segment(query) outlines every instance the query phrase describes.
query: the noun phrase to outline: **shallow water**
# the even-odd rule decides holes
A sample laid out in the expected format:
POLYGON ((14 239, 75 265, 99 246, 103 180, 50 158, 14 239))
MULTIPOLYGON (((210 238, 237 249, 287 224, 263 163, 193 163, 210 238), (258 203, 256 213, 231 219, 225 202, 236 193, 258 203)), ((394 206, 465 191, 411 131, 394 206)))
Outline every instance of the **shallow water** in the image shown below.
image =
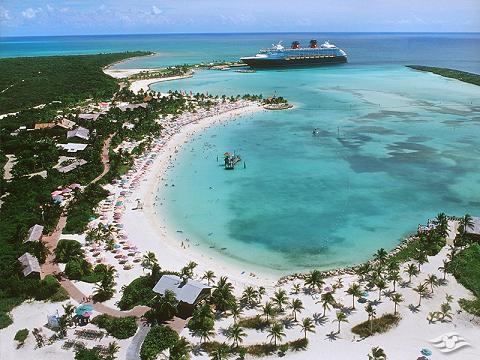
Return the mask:
POLYGON ((169 172, 167 183, 176 185, 162 188, 162 194, 173 230, 183 230, 182 236, 204 249, 229 258, 283 273, 314 268, 325 268, 358 263, 368 258, 378 247, 393 248, 406 234, 416 231, 416 225, 442 211, 452 214, 480 213, 480 88, 475 86, 398 66, 348 66, 259 72, 251 74, 213 71, 198 72, 194 78, 154 85, 155 90, 177 89, 209 92, 215 94, 274 93, 285 96, 296 105, 295 109, 281 112, 262 112, 224 125, 211 128, 191 140, 180 152, 174 169, 169 172), (234 171, 225 171, 220 165, 224 151, 237 151, 245 161, 246 169, 241 165, 234 171), (319 130, 320 136, 311 136, 314 128, 319 130))

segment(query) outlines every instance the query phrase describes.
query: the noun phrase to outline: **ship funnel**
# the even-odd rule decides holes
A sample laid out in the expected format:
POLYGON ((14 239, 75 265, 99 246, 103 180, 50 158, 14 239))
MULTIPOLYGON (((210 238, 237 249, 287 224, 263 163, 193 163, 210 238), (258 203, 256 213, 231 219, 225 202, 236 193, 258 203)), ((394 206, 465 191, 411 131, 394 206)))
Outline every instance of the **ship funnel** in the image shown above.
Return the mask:
POLYGON ((300 44, 299 41, 293 41, 291 47, 293 49, 298 49, 300 48, 300 44))
POLYGON ((317 40, 313 39, 311 39, 309 44, 310 48, 316 48, 318 47, 318 43, 317 40))

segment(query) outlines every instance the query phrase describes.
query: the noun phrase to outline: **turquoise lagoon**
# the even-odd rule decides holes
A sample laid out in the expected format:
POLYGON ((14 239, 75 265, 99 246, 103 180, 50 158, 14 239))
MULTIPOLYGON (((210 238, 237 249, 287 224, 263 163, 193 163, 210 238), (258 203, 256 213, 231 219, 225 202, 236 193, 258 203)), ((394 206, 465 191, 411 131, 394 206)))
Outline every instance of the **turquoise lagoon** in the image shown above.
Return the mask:
POLYGON ((153 85, 153 89, 163 91, 171 89, 229 95, 251 93, 270 95, 274 92, 288 98, 296 107, 290 111, 257 113, 206 130, 191 139, 178 154, 174 168, 167 173, 166 186, 161 185, 158 202, 169 216, 168 226, 192 245, 225 260, 242 263, 245 269, 258 268, 268 272, 285 273, 316 268, 322 269, 355 264, 366 260, 380 247, 391 249, 405 236, 416 231, 416 226, 441 211, 456 215, 480 213, 480 88, 431 74, 414 71, 402 66, 347 66, 269 71, 246 74, 233 72, 200 71, 191 79, 153 85), (235 171, 225 171, 221 166, 222 153, 235 150, 245 160, 246 170, 241 165, 235 171), (311 135, 314 128, 319 130, 319 136, 311 135))

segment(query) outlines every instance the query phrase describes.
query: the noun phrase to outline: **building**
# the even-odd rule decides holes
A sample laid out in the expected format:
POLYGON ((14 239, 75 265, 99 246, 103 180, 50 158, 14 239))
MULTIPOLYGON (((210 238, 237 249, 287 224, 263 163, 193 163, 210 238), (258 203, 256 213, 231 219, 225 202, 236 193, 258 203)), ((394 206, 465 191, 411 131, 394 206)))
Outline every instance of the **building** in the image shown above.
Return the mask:
POLYGON ((468 227, 465 232, 475 240, 479 242, 480 242, 480 217, 472 217, 473 225, 472 227, 468 227))
POLYGON ((18 258, 18 260, 21 264, 23 267, 23 273, 25 277, 27 277, 31 275, 36 276, 40 276, 41 269, 37 258, 29 253, 27 252, 18 258))
POLYGON ((81 151, 85 149, 86 148, 88 144, 72 143, 68 143, 66 144, 57 144, 57 146, 64 150, 65 150, 69 153, 76 153, 77 151, 81 151))
POLYGON ((23 241, 25 242, 29 242, 33 241, 35 242, 40 240, 42 236, 44 228, 43 226, 36 224, 30 228, 28 232, 27 238, 23 241))
POLYGON ((72 129, 76 124, 75 122, 65 118, 61 119, 62 120, 57 121, 56 126, 58 126, 65 129, 72 129))
POLYGON ((75 129, 67 132, 67 139, 76 137, 85 140, 89 140, 89 130, 83 127, 79 127, 75 129))
POLYGON ((52 128, 56 126, 56 123, 52 122, 48 122, 46 123, 36 123, 34 127, 34 129, 48 129, 52 128))
POLYGON ((193 279, 183 280, 178 276, 174 275, 163 275, 154 287, 153 291, 163 296, 167 290, 171 290, 176 296, 180 303, 179 310, 180 317, 189 317, 197 304, 211 295, 211 287, 193 279))
POLYGON ((147 108, 148 104, 146 103, 131 104, 129 103, 123 103, 117 106, 123 112, 136 109, 141 107, 142 108, 147 108))
POLYGON ((90 120, 94 121, 97 120, 100 115, 102 115, 102 113, 92 113, 90 114, 80 114, 78 115, 78 119, 86 120, 90 120))

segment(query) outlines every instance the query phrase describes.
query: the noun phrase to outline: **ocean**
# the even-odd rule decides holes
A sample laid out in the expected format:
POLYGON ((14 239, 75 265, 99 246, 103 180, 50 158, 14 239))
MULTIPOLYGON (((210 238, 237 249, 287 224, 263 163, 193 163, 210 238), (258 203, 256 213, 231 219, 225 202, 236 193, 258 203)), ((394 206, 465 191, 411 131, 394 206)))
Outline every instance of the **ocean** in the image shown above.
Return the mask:
POLYGON ((179 152, 175 167, 168 172, 165 185, 160 188, 158 205, 169 213, 168 226, 201 251, 257 269, 283 274, 315 268, 323 269, 360 263, 370 257, 380 247, 392 249, 407 235, 416 231, 416 226, 442 211, 452 215, 480 214, 480 87, 405 68, 406 64, 441 66, 480 73, 480 34, 224 34, 102 36, 1 39, 1 56, 59 55, 131 50, 150 50, 159 52, 156 56, 135 59, 116 65, 123 68, 136 68, 237 59, 244 55, 253 55, 260 48, 281 40, 286 44, 295 39, 305 42, 313 38, 330 41, 347 51, 349 63, 338 66, 239 73, 232 71, 198 71, 193 78, 153 85, 153 89, 161 91, 178 90, 233 95, 246 93, 283 96, 296 106, 293 110, 278 112, 262 112, 208 129, 190 140, 179 152), (233 171, 225 171, 217 161, 227 151, 236 151, 246 163, 233 171), (311 135, 313 128, 318 130, 318 136, 311 135))

